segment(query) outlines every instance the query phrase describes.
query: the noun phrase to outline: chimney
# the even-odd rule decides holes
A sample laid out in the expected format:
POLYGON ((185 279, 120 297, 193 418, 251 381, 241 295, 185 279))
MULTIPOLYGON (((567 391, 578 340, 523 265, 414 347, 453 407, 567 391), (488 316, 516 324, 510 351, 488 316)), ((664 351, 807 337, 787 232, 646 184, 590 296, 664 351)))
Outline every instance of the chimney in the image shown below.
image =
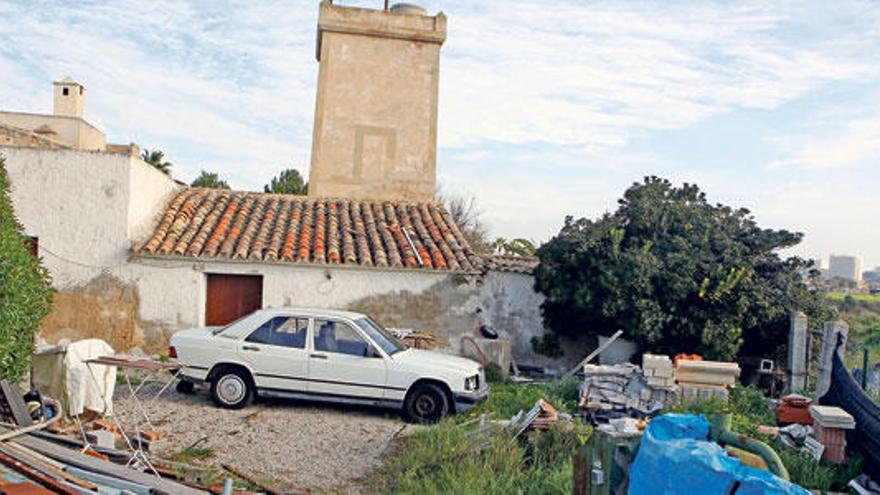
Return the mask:
POLYGON ((409 4, 397 4, 385 10, 378 10, 337 6, 326 0, 320 4, 316 56, 319 68, 309 188, 311 196, 424 201, 433 200, 436 186, 436 148, 440 49, 446 38, 446 16, 441 13, 430 17, 423 8, 409 4))
POLYGON ((54 82, 54 96, 53 115, 60 116, 83 118, 85 90, 83 86, 67 77, 60 81, 54 82))

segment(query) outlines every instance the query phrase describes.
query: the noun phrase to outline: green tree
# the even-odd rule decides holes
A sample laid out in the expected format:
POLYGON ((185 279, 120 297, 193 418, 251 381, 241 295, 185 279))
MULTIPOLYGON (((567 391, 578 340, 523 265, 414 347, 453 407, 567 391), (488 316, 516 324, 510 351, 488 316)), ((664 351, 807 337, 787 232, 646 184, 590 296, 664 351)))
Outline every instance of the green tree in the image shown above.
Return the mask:
POLYGON ((777 250, 799 244, 803 234, 759 228, 748 210, 710 204, 697 186, 688 184, 676 187, 664 179, 650 177, 626 190, 617 210, 596 220, 567 218, 560 233, 536 251, 541 262, 535 272, 537 290, 546 297, 542 310, 547 327, 561 334, 608 334, 620 328, 644 349, 662 353, 697 352, 714 359, 730 359, 740 351, 763 355, 785 348, 789 312, 798 308, 819 321, 829 313, 819 294, 809 291, 799 273, 809 263, 797 257, 782 259, 777 250))
POLYGON ((230 189, 230 187, 226 181, 221 179, 217 173, 210 173, 204 170, 202 170, 200 174, 191 184, 192 187, 210 188, 219 189, 230 189))
POLYGON ((308 191, 308 184, 303 178, 299 171, 295 169, 285 169, 278 176, 271 179, 270 183, 264 186, 264 192, 271 193, 302 195, 307 195, 308 191))
POLYGON ((26 245, 27 239, 23 234, 23 228, 15 217, 9 193, 9 184, 3 159, 0 157, 0 377, 12 380, 19 380, 29 368, 30 358, 34 348, 34 335, 38 330, 41 322, 51 309, 52 293, 50 278, 48 272, 37 257, 33 256, 26 245))
POLYGON ((165 174, 170 175, 173 165, 171 162, 165 161, 165 157, 164 152, 157 150, 152 150, 144 149, 140 157, 146 162, 165 174))
POLYGON ((494 253, 501 255, 524 256, 534 256, 537 250, 535 242, 531 240, 523 238, 517 238, 509 240, 504 238, 498 237, 494 243, 494 253))

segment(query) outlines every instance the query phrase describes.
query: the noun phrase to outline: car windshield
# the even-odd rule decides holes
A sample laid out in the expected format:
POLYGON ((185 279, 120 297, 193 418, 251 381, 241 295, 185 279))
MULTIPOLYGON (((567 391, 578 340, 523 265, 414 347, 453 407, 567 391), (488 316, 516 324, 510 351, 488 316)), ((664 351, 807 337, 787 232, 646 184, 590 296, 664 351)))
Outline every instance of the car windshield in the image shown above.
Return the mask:
POLYGON ((368 318, 362 318, 354 321, 373 341, 373 342, 389 355, 392 355, 407 348, 404 344, 379 324, 368 318))

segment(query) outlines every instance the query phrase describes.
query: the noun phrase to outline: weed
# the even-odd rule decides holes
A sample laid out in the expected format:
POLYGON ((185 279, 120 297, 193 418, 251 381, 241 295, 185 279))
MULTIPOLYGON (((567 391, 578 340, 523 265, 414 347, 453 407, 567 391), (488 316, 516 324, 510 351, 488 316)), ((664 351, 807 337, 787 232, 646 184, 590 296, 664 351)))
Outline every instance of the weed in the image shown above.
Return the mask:
POLYGON ((510 435, 498 434, 489 437, 469 436, 452 420, 447 420, 432 428, 421 431, 405 439, 401 448, 389 457, 368 482, 372 490, 378 493, 418 493, 423 494, 458 493, 522 493, 527 494, 570 493, 572 488, 572 455, 588 435, 589 427, 582 425, 556 425, 546 432, 536 433, 530 441, 523 437, 513 439, 510 435))
POLYGON ((488 364, 485 369, 485 377, 487 382, 491 384, 509 383, 512 380, 502 372, 501 368, 498 364, 493 362, 488 364))
POLYGON ((194 460, 203 460, 211 458, 214 454, 214 450, 211 448, 189 447, 185 447, 173 455, 170 460, 181 463, 188 463, 194 460))

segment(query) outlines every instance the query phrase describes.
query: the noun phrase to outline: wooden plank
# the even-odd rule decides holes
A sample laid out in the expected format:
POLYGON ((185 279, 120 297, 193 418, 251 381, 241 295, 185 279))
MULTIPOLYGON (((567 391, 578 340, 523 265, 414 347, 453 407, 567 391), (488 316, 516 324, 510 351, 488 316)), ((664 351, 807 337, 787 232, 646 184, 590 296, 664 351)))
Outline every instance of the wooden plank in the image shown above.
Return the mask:
POLYGON ((238 469, 233 466, 225 463, 221 465, 224 469, 264 491, 265 491, 267 495, 282 495, 282 493, 273 487, 261 482, 253 476, 238 469))
POLYGON ((80 495, 79 491, 69 487, 57 480, 0 451, 0 462, 30 479, 58 493, 65 495, 80 495))
POLYGON ((586 364, 600 354, 606 349, 623 334, 623 330, 618 330, 604 343, 582 360, 579 364, 563 375, 563 379, 568 379, 583 368, 586 364))
POLYGON ((43 472, 56 478, 61 479, 87 490, 97 491, 98 487, 92 483, 82 480, 59 468, 51 463, 39 458, 40 454, 29 450, 12 442, 8 442, 0 446, 0 452, 1 452, 24 462, 29 465, 43 472))
POLYGON ((0 408, 5 413, 9 414, 19 426, 29 426, 33 424, 33 421, 29 414, 21 392, 17 386, 4 379, 0 379, 0 391, 2 394, 0 408))
MULTIPOLYGON (((159 478, 151 474, 141 472, 105 461, 91 457, 81 453, 29 435, 24 435, 17 438, 15 442, 53 459, 85 470, 118 478, 147 486, 153 489, 157 494, 180 495, 187 495, 206 494, 207 492, 190 488, 175 482, 159 478)), ((0 432, 9 429, 0 425, 0 432)))

